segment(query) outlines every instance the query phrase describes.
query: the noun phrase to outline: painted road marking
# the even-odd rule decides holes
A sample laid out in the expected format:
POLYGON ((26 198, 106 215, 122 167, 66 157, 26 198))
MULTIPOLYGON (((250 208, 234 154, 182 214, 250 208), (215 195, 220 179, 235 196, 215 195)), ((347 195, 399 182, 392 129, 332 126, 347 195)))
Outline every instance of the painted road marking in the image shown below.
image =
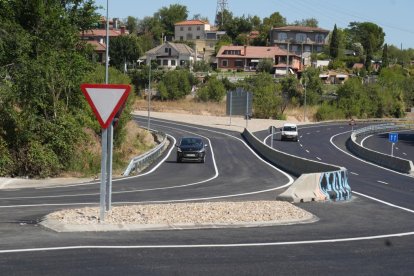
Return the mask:
POLYGON ((378 183, 380 183, 388 185, 389 183, 383 181, 377 180, 378 183))
POLYGON ((321 161, 322 159, 318 157, 315 158, 321 161))
POLYGON ((306 150, 307 153, 310 153, 309 150, 306 150))
POLYGON ((358 176, 359 174, 354 172, 350 172, 351 174, 356 175, 358 176))

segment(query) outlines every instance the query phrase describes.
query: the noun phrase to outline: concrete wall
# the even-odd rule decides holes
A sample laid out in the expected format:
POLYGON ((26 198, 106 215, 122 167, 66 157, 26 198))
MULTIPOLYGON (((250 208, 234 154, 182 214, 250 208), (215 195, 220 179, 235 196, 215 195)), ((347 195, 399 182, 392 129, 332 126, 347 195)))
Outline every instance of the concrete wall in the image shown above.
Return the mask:
POLYGON ((355 133, 352 133, 350 138, 347 140, 346 145, 349 151, 365 160, 369 161, 384 167, 404 173, 414 174, 414 167, 412 161, 392 156, 371 150, 363 147, 356 142, 356 137, 355 133))
POLYGON ((298 202, 321 201, 330 200, 334 201, 343 200, 347 200, 351 198, 351 189, 348 182, 347 172, 346 168, 335 166, 333 165, 306 159, 278 151, 264 144, 245 128, 242 135, 252 148, 267 160, 283 170, 300 177, 283 193, 278 196, 277 199, 292 202, 298 202))

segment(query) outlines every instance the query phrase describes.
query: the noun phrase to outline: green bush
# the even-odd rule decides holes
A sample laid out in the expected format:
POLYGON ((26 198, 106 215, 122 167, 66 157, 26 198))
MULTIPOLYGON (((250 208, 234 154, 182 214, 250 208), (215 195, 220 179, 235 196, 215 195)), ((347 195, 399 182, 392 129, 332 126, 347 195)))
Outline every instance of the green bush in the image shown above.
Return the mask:
POLYGON ((20 151, 19 162, 21 165, 21 170, 23 169, 26 175, 30 177, 40 177, 42 178, 50 176, 54 176, 58 174, 61 169, 58 156, 47 145, 43 145, 36 141, 32 141, 27 147, 27 148, 20 151))
POLYGON ((0 137, 0 176, 5 176, 10 175, 13 171, 14 165, 14 161, 8 150, 6 142, 3 140, 1 136, 0 137))
POLYGON ((315 115, 317 121, 333 120, 338 119, 343 119, 346 117, 345 116, 344 112, 340 109, 339 110, 336 106, 328 104, 329 103, 324 102, 318 109, 315 115))
POLYGON ((208 82, 204 86, 197 91, 197 98, 202 101, 206 102, 207 101, 211 101, 220 102, 226 94, 226 90, 224 84, 220 81, 213 77, 208 80, 208 82))

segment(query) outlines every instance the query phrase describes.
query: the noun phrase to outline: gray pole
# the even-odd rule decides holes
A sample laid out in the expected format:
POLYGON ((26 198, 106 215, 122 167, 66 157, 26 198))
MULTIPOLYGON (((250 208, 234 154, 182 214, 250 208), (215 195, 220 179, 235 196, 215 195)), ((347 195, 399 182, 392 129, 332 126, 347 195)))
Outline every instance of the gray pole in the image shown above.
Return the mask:
POLYGON ((230 112, 229 117, 230 115, 230 124, 229 124, 231 127, 232 123, 232 91, 229 92, 230 96, 230 106, 229 110, 230 108, 229 114, 230 112))
POLYGON ((100 194, 100 222, 103 222, 105 219, 105 202, 106 194, 105 196, 106 190, 106 173, 107 153, 107 129, 103 129, 101 137, 102 141, 102 147, 101 168, 101 173, 100 194))
POLYGON ((306 85, 306 81, 305 79, 304 91, 305 95, 304 102, 304 122, 306 122, 306 89, 307 83, 306 85))
POLYGON ((149 60, 149 76, 148 93, 148 123, 147 130, 150 131, 150 109, 151 93, 151 57, 149 60))
POLYGON ((274 134, 274 128, 275 127, 271 126, 271 148, 273 148, 273 144, 274 134))
POLYGON ((107 176, 108 174, 106 189, 106 211, 110 211, 111 210, 112 196, 112 172, 113 152, 113 127, 112 122, 109 127, 107 132, 108 138, 108 148, 107 153, 108 151, 107 162, 107 176))
POLYGON ((246 91, 246 118, 245 116, 246 120, 246 130, 248 126, 248 115, 249 99, 249 92, 246 91))

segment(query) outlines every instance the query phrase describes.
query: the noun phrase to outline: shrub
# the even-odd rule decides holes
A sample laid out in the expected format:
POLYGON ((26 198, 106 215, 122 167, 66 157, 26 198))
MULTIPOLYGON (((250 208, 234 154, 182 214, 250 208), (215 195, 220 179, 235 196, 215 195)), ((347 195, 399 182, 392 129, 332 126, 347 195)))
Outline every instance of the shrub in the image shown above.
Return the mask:
POLYGON ((344 112, 340 109, 339 110, 336 106, 328 104, 329 103, 324 102, 318 109, 315 115, 317 121, 333 120, 338 119, 343 119, 346 117, 345 116, 344 112))

